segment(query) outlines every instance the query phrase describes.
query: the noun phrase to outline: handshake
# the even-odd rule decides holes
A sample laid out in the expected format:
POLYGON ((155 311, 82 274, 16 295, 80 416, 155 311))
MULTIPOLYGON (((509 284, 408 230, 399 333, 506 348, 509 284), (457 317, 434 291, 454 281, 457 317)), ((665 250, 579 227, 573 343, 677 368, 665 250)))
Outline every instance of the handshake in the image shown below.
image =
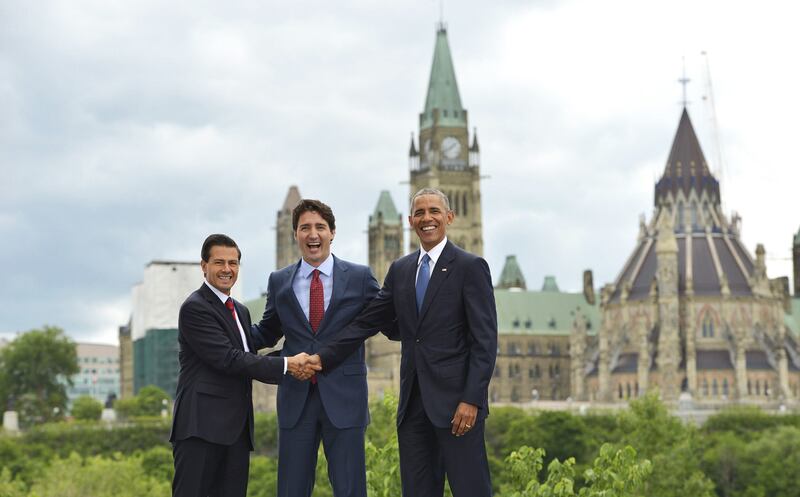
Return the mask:
POLYGON ((311 355, 303 352, 293 356, 287 357, 287 372, 297 379, 304 381, 309 379, 314 376, 317 372, 322 370, 321 358, 317 354, 311 355))

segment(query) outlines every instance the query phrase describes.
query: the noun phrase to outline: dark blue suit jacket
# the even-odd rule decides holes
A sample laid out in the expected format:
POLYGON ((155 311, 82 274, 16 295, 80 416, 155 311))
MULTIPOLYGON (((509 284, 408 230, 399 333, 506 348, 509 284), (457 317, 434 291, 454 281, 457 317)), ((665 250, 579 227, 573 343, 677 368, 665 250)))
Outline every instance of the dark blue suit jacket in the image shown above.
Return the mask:
POLYGON ((497 348, 497 317, 490 271, 485 260, 460 248, 448 241, 433 271, 421 310, 417 311, 415 286, 418 251, 398 259, 391 265, 380 293, 360 315, 328 345, 319 351, 325 373, 333 376, 338 365, 345 363, 347 357, 364 339, 382 329, 396 329, 402 342, 400 399, 397 420, 398 425, 402 422, 412 389, 414 377, 418 379, 421 396, 426 413, 433 425, 442 428, 449 427, 459 402, 463 401, 478 406, 478 420, 488 415, 488 385, 494 370, 497 348))
MULTIPOLYGON (((274 346, 281 337, 286 336, 281 356, 290 356, 303 352, 314 354, 325 344, 335 339, 339 333, 378 294, 379 286, 368 267, 344 261, 334 256, 333 281, 332 295, 317 333, 314 333, 294 293, 292 284, 301 262, 272 273, 269 278, 266 307, 261 321, 252 327, 253 340, 257 348, 274 346)), ((369 422, 367 378, 363 344, 351 350, 347 357, 342 358, 342 366, 334 373, 324 376, 318 375, 317 385, 326 413, 334 426, 341 429, 366 426, 369 422)), ((277 404, 280 428, 287 429, 294 427, 302 412, 308 393, 310 383, 287 375, 278 389, 277 404)))

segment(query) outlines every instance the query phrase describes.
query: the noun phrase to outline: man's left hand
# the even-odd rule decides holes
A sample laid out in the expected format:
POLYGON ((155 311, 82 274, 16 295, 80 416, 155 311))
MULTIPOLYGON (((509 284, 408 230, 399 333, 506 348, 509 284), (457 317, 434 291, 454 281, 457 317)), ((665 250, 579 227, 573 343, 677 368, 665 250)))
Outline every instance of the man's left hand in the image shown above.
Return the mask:
POLYGON ((458 406, 451 422, 452 428, 451 432, 456 436, 461 436, 474 427, 477 417, 478 407, 474 405, 464 402, 460 402, 458 406))

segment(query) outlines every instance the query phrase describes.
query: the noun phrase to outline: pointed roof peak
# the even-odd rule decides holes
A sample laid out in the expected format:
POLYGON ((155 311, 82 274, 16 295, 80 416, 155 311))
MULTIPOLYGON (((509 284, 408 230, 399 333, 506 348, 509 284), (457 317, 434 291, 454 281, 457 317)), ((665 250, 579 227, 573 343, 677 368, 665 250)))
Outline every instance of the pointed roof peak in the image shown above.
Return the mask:
POLYGON ((409 155, 411 157, 415 157, 419 155, 415 145, 414 134, 412 131, 411 136, 410 146, 409 155))
POLYGON ((558 285, 557 285, 555 276, 549 275, 545 277, 541 291, 546 292, 560 292, 558 285))
POLYGON ((526 288, 526 284, 524 276, 516 259, 516 255, 507 255, 506 260, 496 287, 500 289, 508 289, 517 288, 525 290, 526 288))
POLYGON ((288 191, 283 204, 282 210, 291 212, 295 208, 302 198, 296 185, 291 185, 288 191))
POLYGON ((693 189, 698 196, 705 192, 715 204, 720 202, 719 182, 710 171, 687 110, 684 104, 678 126, 666 164, 663 175, 656 185, 655 190, 655 204, 659 206, 670 194, 674 197, 681 190, 687 197, 693 189))
POLYGON ((471 146, 470 149, 471 152, 479 152, 479 146, 478 142, 477 131, 475 127, 473 130, 473 141, 471 146))
POLYGON ((440 23, 437 30, 434 53, 424 111, 420 116, 420 128, 424 129, 434 125, 434 121, 441 126, 467 127, 466 115, 461 103, 451 54, 448 41, 446 25, 440 23), (434 111, 438 113, 434 118, 434 111))
POLYGON ((381 219, 384 225, 391 225, 395 226, 401 223, 399 214, 396 208, 390 193, 387 189, 380 192, 379 198, 372 216, 370 216, 369 222, 370 226, 376 226, 381 219))

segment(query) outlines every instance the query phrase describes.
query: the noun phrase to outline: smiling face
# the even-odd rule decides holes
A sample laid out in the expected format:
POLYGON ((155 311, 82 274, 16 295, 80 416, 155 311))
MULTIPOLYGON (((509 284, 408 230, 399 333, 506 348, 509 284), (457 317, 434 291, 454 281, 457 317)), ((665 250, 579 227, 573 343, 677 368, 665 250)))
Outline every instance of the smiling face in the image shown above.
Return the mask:
POLYGON ((227 295, 230 295, 230 291, 236 282, 238 277, 239 267, 239 252, 237 248, 219 245, 211 246, 209 253, 208 261, 202 260, 201 267, 208 283, 227 295))
POLYGON ((330 253, 330 246, 335 234, 335 230, 331 230, 328 224, 318 212, 314 211, 306 211, 300 215, 295 233, 295 238, 297 242, 303 258, 308 264, 317 267, 329 257, 330 253))
POLYGON ((410 226, 416 233, 423 248, 428 251, 434 247, 443 240, 446 235, 446 227, 454 220, 454 213, 447 209, 442 198, 437 195, 431 194, 425 194, 415 198, 409 221, 410 226))

